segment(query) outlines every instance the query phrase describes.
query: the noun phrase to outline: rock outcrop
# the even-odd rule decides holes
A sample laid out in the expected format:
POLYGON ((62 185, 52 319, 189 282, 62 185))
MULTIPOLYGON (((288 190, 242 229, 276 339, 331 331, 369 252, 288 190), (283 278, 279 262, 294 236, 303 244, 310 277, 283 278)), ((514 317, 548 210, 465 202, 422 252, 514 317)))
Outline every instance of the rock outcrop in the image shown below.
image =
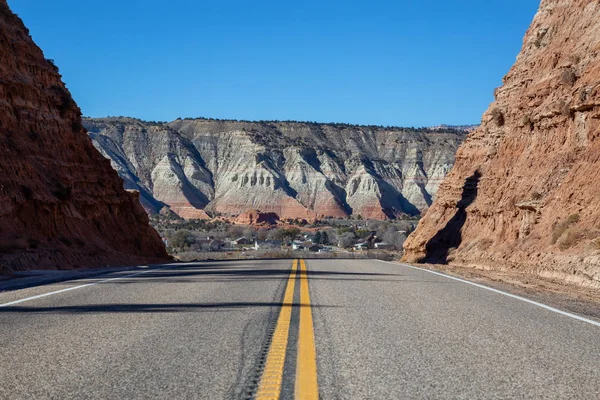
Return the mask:
POLYGON ((272 213, 263 213, 259 211, 255 210, 247 210, 241 214, 236 218, 235 223, 239 224, 248 225, 275 225, 279 220, 278 214, 272 213))
POLYGON ((11 12, 5 0, 0 0, 0 257, 0 274, 15 270, 68 268, 119 265, 166 260, 167 255, 160 237, 149 225, 148 217, 140 205, 137 193, 129 193, 123 189, 123 183, 108 161, 95 149, 82 126, 80 111, 62 82, 58 70, 51 61, 45 59, 41 50, 35 45, 22 21, 11 12))
POLYGON ((466 135, 463 131, 448 129, 433 130, 392 128, 292 122, 254 122, 199 119, 179 119, 170 123, 150 123, 128 118, 105 118, 101 119, 84 119, 84 124, 98 149, 110 159, 125 181, 125 187, 139 189, 143 203, 150 212, 166 205, 183 217, 189 218, 204 214, 237 216, 249 208, 278 215, 281 219, 360 216, 367 218, 393 218, 402 214, 418 214, 428 208, 439 185, 453 164, 455 151, 466 135))
POLYGON ((560 278, 565 281, 600 287, 600 144, 600 2, 591 0, 543 0, 525 39, 516 63, 505 77, 503 86, 496 91, 496 99, 484 115, 481 127, 470 134, 458 151, 454 168, 441 186, 436 200, 405 245, 406 261, 452 262, 493 268, 514 267, 544 276, 560 278))
POLYGON ((112 164, 124 181, 125 188, 138 190, 141 194, 140 199, 143 206, 151 213, 156 213, 166 205, 170 206, 171 210, 184 218, 205 219, 209 217, 203 210, 214 196, 212 173, 207 170, 200 155, 193 145, 176 131, 165 125, 153 123, 143 123, 134 119, 121 119, 110 122, 85 120, 85 125, 94 144, 104 156, 110 159, 112 164))

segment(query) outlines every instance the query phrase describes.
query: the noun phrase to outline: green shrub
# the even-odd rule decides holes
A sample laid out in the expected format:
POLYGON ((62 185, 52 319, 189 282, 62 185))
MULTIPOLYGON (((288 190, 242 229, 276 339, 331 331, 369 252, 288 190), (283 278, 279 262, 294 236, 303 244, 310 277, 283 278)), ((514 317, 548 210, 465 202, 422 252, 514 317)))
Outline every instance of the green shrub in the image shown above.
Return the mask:
POLYGON ((191 232, 187 230, 179 230, 174 233, 170 239, 170 245, 176 248, 183 248, 190 245, 194 242, 191 232))

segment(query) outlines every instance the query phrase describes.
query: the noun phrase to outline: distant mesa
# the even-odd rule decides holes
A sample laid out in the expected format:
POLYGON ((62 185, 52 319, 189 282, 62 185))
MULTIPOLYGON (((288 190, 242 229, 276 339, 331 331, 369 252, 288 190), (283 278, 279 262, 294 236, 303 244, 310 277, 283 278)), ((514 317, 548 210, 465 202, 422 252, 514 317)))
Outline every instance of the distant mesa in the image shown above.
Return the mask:
POLYGON ((155 213, 166 206, 184 218, 205 218, 209 216, 236 218, 249 209, 275 214, 282 219, 312 219, 326 217, 344 218, 349 216, 382 219, 394 218, 404 215, 419 215, 430 206, 439 186, 454 163, 455 151, 466 136, 466 131, 448 128, 407 128, 285 121, 263 121, 255 122, 199 118, 178 119, 169 123, 144 121, 123 117, 85 118, 83 123, 97 149, 108 158, 123 180, 125 188, 139 190, 142 204, 148 212, 155 213))

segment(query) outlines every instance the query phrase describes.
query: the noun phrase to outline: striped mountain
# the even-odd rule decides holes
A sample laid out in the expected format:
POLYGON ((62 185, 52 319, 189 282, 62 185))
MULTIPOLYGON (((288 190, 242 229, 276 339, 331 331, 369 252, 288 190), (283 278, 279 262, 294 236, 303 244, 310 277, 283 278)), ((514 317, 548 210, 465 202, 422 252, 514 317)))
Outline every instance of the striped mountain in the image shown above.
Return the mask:
POLYGON ((202 119, 179 119, 169 123, 146 122, 130 118, 84 119, 83 123, 97 148, 108 158, 124 180, 126 188, 140 190, 142 203, 149 212, 155 212, 166 206, 184 218, 202 218, 216 214, 236 216, 249 209, 275 213, 282 219, 292 218, 345 217, 352 215, 378 219, 393 218, 403 214, 417 215, 428 208, 440 184, 453 165, 455 151, 466 135, 464 131, 449 129, 440 130, 289 122, 255 122, 202 119))

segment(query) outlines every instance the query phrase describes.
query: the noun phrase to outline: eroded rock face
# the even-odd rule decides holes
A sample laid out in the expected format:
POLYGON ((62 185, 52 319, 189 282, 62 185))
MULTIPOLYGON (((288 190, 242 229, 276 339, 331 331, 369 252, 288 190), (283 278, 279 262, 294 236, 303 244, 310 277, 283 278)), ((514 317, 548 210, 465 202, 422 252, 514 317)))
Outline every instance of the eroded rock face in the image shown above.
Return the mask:
POLYGON ((250 208, 265 213, 274 213, 283 219, 295 218, 312 219, 325 216, 344 217, 351 215, 382 219, 404 214, 417 214, 428 208, 439 184, 454 163, 454 152, 466 134, 458 130, 420 130, 286 122, 249 122, 197 119, 177 120, 167 124, 154 124, 126 118, 84 119, 96 146, 109 157, 129 187, 140 189, 145 206, 150 210, 165 204, 184 217, 177 209, 180 204, 234 217, 250 208), (153 172, 160 167, 163 173, 155 176, 153 172))
POLYGON ((203 210, 214 196, 212 173, 206 169, 202 159, 193 145, 174 130, 167 126, 151 123, 143 123, 134 119, 113 119, 109 120, 86 120, 85 125, 94 144, 104 156, 110 159, 112 164, 124 181, 125 188, 139 190, 142 204, 149 212, 157 212, 166 205, 170 206, 171 210, 184 218, 204 219, 209 217, 203 210))
POLYGON ((81 124, 80 111, 62 82, 57 68, 43 56, 42 51, 34 44, 21 20, 9 10, 5 0, 0 1, 0 273, 7 273, 13 270, 87 267, 130 264, 166 260, 167 255, 160 237, 149 225, 147 215, 139 205, 138 193, 129 193, 123 189, 123 183, 105 158, 93 146, 81 124))
POLYGON ((263 213, 259 211, 255 210, 247 210, 241 214, 236 218, 235 223, 239 224, 248 225, 275 225, 279 220, 278 214, 272 213, 263 213))
POLYGON ((438 191, 437 199, 405 244, 406 261, 453 262, 497 268, 516 267, 578 283, 596 286, 600 284, 599 228, 600 218, 600 86, 600 2, 589 0, 543 0, 536 16, 524 39, 523 48, 510 72, 505 76, 503 85, 496 93, 496 100, 484 115, 481 127, 469 135, 458 151, 456 164, 438 191))

